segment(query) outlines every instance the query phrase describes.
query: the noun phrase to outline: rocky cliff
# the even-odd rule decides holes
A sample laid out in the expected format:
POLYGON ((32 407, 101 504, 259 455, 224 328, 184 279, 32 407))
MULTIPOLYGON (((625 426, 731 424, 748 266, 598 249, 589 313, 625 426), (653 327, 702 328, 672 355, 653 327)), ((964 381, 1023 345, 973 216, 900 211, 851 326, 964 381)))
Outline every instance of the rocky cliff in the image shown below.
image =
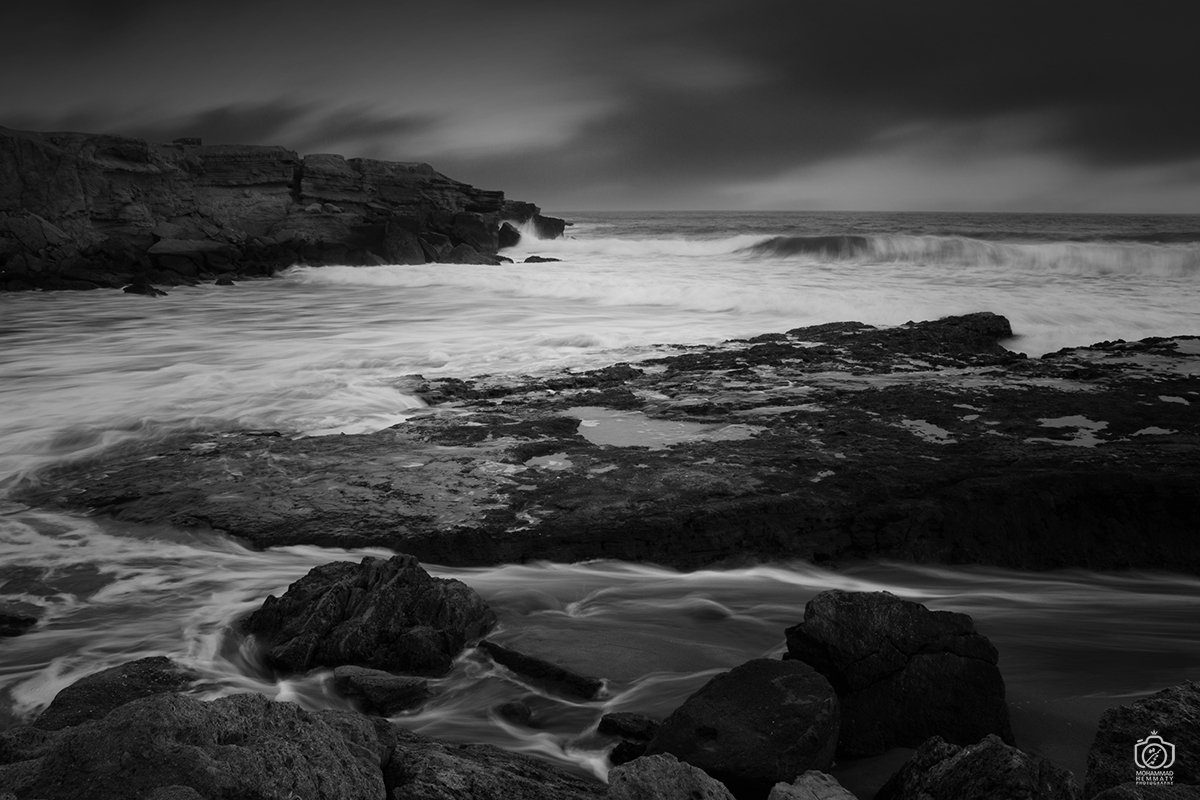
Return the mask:
POLYGON ((534 204, 505 200, 503 192, 482 190, 446 177, 426 164, 343 158, 326 154, 306 156, 275 146, 205 145, 193 138, 162 145, 124 136, 69 133, 33 133, 0 128, 0 289, 81 289, 141 283, 181 284, 228 275, 264 276, 294 264, 495 263, 501 222, 533 222, 542 236, 561 235, 564 221, 542 216, 534 204))

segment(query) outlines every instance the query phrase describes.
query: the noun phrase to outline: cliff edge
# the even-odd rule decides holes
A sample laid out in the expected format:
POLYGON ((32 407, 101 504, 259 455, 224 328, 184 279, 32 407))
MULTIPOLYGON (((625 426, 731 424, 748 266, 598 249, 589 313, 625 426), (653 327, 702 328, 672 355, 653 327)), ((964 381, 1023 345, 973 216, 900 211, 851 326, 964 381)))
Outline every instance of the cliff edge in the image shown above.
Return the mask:
POLYGON ((23 132, 0 127, 0 290, 114 288, 133 283, 183 284, 225 276, 265 276, 294 264, 340 264, 495 263, 501 222, 533 223, 541 237, 561 236, 564 221, 542 215, 535 204, 505 200, 503 192, 482 190, 448 178, 427 164, 344 158, 328 154, 302 156, 281 146, 204 145, 197 139, 181 139, 167 145, 116 135, 23 132))

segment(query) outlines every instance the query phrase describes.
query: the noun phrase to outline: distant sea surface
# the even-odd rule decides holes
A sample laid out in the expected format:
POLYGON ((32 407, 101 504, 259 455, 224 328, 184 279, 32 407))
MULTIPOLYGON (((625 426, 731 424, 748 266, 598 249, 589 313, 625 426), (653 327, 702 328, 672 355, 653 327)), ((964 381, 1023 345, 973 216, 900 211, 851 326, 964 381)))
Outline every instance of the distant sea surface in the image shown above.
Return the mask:
MULTIPOLYGON (((574 222, 564 239, 542 242, 528 235, 508 256, 542 255, 561 262, 499 266, 294 267, 275 280, 176 288, 157 300, 113 291, 0 294, 0 491, 47 465, 184 429, 268 428, 296 435, 368 431, 403 422, 422 402, 404 393, 405 375, 460 376, 591 367, 655 354, 662 343, 698 344, 833 321, 891 324, 983 310, 1007 315, 1017 335, 1006 346, 1033 355, 1101 340, 1200 333, 1200 217, 982 214, 557 213, 574 222)), ((666 713, 719 669, 781 650, 783 626, 801 619, 805 600, 824 587, 883 588, 941 607, 969 611, 998 645, 1021 742, 1079 771, 1101 709, 1196 675, 1200 665, 1200 633, 1195 626, 1196 578, 1166 574, 1026 573, 866 564, 835 574, 797 563, 685 575, 643 566, 609 563, 446 571, 477 587, 498 608, 509 641, 561 642, 559 656, 613 677, 605 706, 567 704, 518 685, 480 660, 464 659, 426 710, 401 722, 432 733, 526 750, 603 773, 603 747, 588 732, 603 709, 666 713), (544 726, 533 731, 504 723, 489 710, 498 702, 529 697, 544 726), (644 664, 605 665, 600 641, 641 651, 644 664)), ((188 662, 210 677, 212 695, 252 689, 317 707, 337 704, 320 675, 278 681, 263 672, 229 624, 319 562, 363 555, 300 547, 253 553, 218 537, 33 510, 0 499, 0 602, 23 603, 45 617, 37 630, 0 646, 0 723, 27 718, 79 675, 144 655, 166 654, 188 662)), ((871 765, 849 765, 841 774, 865 796, 880 777, 871 765)))

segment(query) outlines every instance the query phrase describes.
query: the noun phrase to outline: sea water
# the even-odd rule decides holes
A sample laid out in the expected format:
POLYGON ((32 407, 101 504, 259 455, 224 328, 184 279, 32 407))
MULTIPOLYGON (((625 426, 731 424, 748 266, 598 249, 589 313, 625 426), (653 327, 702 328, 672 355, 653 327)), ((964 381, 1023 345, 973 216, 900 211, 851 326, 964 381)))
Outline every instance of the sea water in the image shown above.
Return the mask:
MULTIPOLYGON (((108 290, 0 295, 0 488, 6 491, 48 465, 97 454, 121 441, 153 439, 183 428, 255 428, 304 435, 367 431, 402 422, 423 404, 408 392, 416 373, 429 377, 580 369, 659 354, 664 343, 700 344, 844 319, 886 325, 984 309, 1005 314, 1017 335, 1006 346, 1032 355, 1106 339, 1200 333, 1200 217, 907 214, 567 214, 575 223, 561 240, 526 238, 506 255, 559 257, 560 262, 481 266, 293 267, 275 280, 175 288, 155 299, 108 290)), ((599 714, 620 709, 664 716, 715 673, 748 659, 782 653, 784 628, 800 620, 805 601, 824 588, 885 589, 933 606, 968 612, 998 647, 1019 743, 1079 772, 1101 710, 1197 675, 1200 646, 1194 611, 1200 586, 1194 577, 1166 574, 1035 573, 868 563, 830 573, 799 562, 684 574, 645 565, 608 563, 531 564, 462 571, 427 565, 435 574, 459 577, 479 590, 501 615, 498 641, 533 649, 608 680, 604 698, 585 704, 552 697, 468 651, 439 685, 434 701, 397 722, 442 737, 499 744, 604 774, 604 742, 593 733, 599 714), (515 726, 494 712, 497 705, 518 698, 530 703, 536 727, 515 726)), ((30 634, 0 642, 0 724, 29 719, 65 685, 90 672, 144 655, 169 654, 203 673, 206 696, 253 690, 315 708, 342 706, 323 673, 278 680, 231 624, 320 562, 386 552, 294 547, 254 553, 220 536, 42 511, 0 500, 0 599, 38 610, 44 621, 30 634)), ((894 765, 893 761, 838 765, 839 776, 866 797, 894 765)))

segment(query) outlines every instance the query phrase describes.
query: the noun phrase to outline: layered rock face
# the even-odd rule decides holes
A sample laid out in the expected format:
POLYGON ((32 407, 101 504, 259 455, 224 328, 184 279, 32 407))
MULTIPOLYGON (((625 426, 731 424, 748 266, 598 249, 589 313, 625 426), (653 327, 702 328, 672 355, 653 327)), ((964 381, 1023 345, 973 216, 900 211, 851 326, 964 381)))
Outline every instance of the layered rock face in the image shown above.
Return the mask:
POLYGON ((494 263, 502 221, 532 222, 542 235, 562 234, 563 221, 543 216, 534 204, 505 200, 503 192, 482 190, 443 176, 427 164, 389 162, 328 155, 303 156, 279 146, 201 145, 196 139, 161 145, 127 137, 70 133, 31 133, 0 128, 0 289, 81 289, 141 283, 181 284, 228 275, 264 276, 294 264, 494 263))

